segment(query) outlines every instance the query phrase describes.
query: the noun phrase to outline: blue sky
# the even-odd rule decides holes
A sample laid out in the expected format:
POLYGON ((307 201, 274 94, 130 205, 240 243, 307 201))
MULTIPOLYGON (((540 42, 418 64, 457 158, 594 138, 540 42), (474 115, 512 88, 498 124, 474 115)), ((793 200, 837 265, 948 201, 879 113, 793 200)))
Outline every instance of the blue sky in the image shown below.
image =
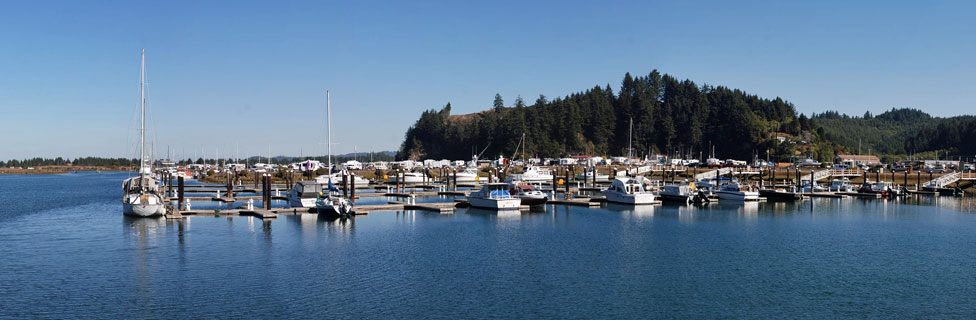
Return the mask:
POLYGON ((802 113, 838 110, 851 114, 876 113, 895 107, 915 107, 937 115, 972 114, 976 91, 969 89, 976 75, 976 6, 973 2, 865 1, 651 2, 559 1, 555 2, 499 1, 389 2, 107 1, 21 1, 0 4, 0 159, 33 157, 130 156, 136 155, 139 50, 146 47, 155 146, 160 155, 169 146, 178 157, 225 155, 243 155, 266 155, 270 143, 273 155, 325 154, 325 89, 332 90, 335 152, 395 150, 420 112, 451 102, 455 114, 479 111, 488 107, 497 91, 510 105, 518 94, 531 103, 541 93, 553 98, 607 83, 617 89, 624 73, 644 74, 654 69, 701 83, 729 86, 770 98, 780 96, 794 103, 802 113))

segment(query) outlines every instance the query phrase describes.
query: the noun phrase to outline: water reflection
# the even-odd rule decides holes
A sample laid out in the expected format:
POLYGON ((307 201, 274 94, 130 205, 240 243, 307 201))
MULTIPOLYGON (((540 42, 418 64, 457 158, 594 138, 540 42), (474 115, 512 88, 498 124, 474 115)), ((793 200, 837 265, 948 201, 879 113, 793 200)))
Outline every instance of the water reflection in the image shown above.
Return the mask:
POLYGON ((606 209, 628 215, 627 217, 637 220, 650 220, 654 218, 656 205, 629 205, 613 203, 606 203, 606 209))

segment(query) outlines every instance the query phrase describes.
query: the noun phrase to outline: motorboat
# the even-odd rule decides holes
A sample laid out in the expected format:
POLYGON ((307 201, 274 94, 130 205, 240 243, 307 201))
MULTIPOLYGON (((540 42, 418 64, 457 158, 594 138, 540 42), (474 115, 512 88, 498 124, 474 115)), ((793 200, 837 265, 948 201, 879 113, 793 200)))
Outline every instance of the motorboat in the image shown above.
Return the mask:
POLYGON ((653 204, 655 199, 654 195, 645 189, 642 181, 642 177, 636 178, 616 178, 607 189, 603 191, 608 202, 627 204, 653 204))
POLYGON ((316 182, 321 184, 328 183, 329 180, 334 181, 338 183, 341 183, 344 173, 348 177, 352 179, 352 182, 355 187, 364 187, 369 185, 370 181, 360 176, 347 172, 337 172, 331 174, 325 175, 321 175, 315 178, 316 182))
POLYGON ((309 180, 307 181, 302 181, 296 182, 286 195, 289 207, 296 208, 310 208, 315 207, 315 203, 319 193, 323 191, 323 188, 326 184, 319 183, 314 180, 309 180))
POLYGON ((546 204, 548 201, 548 196, 533 185, 523 184, 516 185, 512 185, 509 191, 512 196, 521 200, 521 205, 537 206, 546 204))
POLYGON ((587 168, 584 172, 577 175, 576 178, 577 180, 588 181, 610 181, 610 176, 606 174, 602 174, 597 171, 596 168, 587 168))
POLYGON ((548 169, 542 168, 535 166, 528 166, 522 173, 512 174, 508 181, 509 183, 518 182, 548 182, 553 180, 552 172, 548 169))
POLYGON ((803 167, 821 167, 821 162, 815 160, 810 158, 807 158, 797 163, 798 166, 803 167))
POLYGON ((804 193, 823 192, 827 191, 827 189, 815 182, 812 183, 812 184, 808 181, 804 181, 802 185, 800 186, 799 190, 804 193))
POLYGON ((797 192, 793 192, 792 190, 771 188, 758 190, 759 196, 764 197, 770 201, 796 201, 802 199, 802 194, 797 192))
POLYGON ((425 179, 425 174, 421 172, 404 172, 399 174, 395 173, 387 178, 388 183, 395 183, 399 182, 401 184, 422 184, 426 181, 430 181, 430 179, 425 179))
POLYGON ((748 186, 743 187, 736 180, 720 186, 717 192, 716 192, 720 200, 750 201, 755 201, 759 200, 759 192, 750 190, 748 186))
POLYGON ((477 191, 473 192, 466 197, 469 203, 472 207, 489 209, 504 210, 518 210, 521 204, 521 199, 512 196, 509 191, 509 184, 505 183, 487 183, 483 187, 477 191))
POLYGON ((840 192, 852 192, 856 191, 856 187, 850 184, 850 180, 847 178, 843 178, 841 179, 833 179, 828 189, 829 191, 840 192))
POLYGON ((159 182, 153 173, 151 162, 146 158, 145 137, 146 125, 145 127, 146 112, 145 67, 145 49, 142 50, 140 81, 141 109, 140 152, 140 167, 138 172, 138 176, 129 178, 123 181, 123 215, 145 217, 165 214, 165 205, 159 182))
POLYGON ((456 180, 459 183, 473 183, 479 180, 479 176, 477 168, 469 168, 471 167, 463 169, 455 174, 456 180))
POLYGON ((891 182, 885 181, 874 182, 866 181, 856 191, 860 193, 879 194, 883 196, 896 196, 901 194, 901 190, 891 182))
POLYGON ((703 192, 696 190, 694 184, 672 184, 668 185, 664 185, 658 195, 662 201, 678 202, 683 203, 705 203, 709 202, 707 195, 703 192))

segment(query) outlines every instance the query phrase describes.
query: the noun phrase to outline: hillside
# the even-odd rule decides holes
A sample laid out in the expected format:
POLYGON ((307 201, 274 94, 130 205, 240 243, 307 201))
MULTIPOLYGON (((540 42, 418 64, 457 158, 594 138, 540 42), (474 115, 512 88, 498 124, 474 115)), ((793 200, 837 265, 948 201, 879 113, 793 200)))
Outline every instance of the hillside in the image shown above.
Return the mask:
POLYGON ((464 115, 452 115, 450 102, 440 110, 426 110, 408 131, 397 155, 398 159, 418 159, 427 158, 466 159, 484 149, 483 157, 512 156, 522 134, 526 133, 526 155, 536 157, 562 157, 572 155, 626 155, 632 121, 634 155, 663 154, 691 156, 707 155, 713 147, 718 158, 750 159, 755 156, 784 161, 793 156, 811 157, 823 161, 831 161, 835 154, 857 152, 859 142, 864 153, 901 155, 910 153, 942 151, 973 154, 976 128, 972 117, 936 118, 917 110, 907 109, 893 110, 877 116, 855 117, 829 112, 808 117, 797 113, 792 104, 780 98, 768 99, 723 86, 698 85, 690 80, 681 80, 655 70, 644 76, 633 77, 626 73, 616 94, 608 84, 551 100, 542 95, 531 105, 526 105, 519 96, 511 106, 506 106, 501 96, 497 95, 490 110, 464 115), (792 137, 785 143, 777 143, 775 134, 792 137))

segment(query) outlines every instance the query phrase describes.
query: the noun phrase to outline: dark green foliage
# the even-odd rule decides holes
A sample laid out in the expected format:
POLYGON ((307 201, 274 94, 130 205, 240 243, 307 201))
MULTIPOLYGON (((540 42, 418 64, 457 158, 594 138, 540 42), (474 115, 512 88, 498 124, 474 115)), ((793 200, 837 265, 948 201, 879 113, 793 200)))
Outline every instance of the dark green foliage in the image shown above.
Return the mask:
POLYGON ((795 135, 804 130, 814 130, 810 119, 798 123, 793 105, 779 98, 771 100, 724 87, 700 86, 689 80, 681 80, 655 70, 644 76, 625 75, 616 95, 609 86, 593 88, 550 101, 542 94, 532 106, 521 107, 518 98, 514 108, 505 108, 500 95, 496 94, 492 110, 468 115, 450 116, 450 105, 439 111, 426 110, 417 122, 407 130, 397 158, 466 159, 481 150, 472 150, 473 146, 488 147, 483 157, 512 156, 522 134, 526 133, 526 155, 536 157, 558 157, 570 155, 626 155, 630 137, 631 120, 633 124, 633 148, 635 157, 656 153, 675 153, 679 151, 695 155, 715 144, 717 156, 747 159, 769 146, 765 133, 779 130, 795 135))
POLYGON ((818 134, 825 139, 838 145, 846 152, 853 153, 897 155, 904 155, 941 150, 970 155, 976 151, 970 144, 976 136, 973 132, 966 129, 975 120, 970 116, 962 116, 950 118, 935 118, 917 109, 905 108, 892 110, 873 116, 867 111, 861 119, 832 111, 814 115, 811 119, 818 127, 822 127, 822 133, 818 128, 818 134))

